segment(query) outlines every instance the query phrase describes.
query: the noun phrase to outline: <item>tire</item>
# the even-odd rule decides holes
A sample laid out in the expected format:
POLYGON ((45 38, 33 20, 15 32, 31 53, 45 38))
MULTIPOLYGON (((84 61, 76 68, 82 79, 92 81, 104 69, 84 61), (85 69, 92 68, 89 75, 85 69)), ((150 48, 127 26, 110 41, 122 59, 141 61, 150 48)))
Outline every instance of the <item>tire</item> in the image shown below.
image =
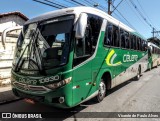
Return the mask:
POLYGON ((149 71, 151 71, 152 67, 151 69, 151 64, 149 64, 149 71))
POLYGON ((100 102, 105 98, 106 94, 106 85, 103 80, 104 79, 102 79, 99 86, 98 94, 95 99, 96 99, 96 102, 100 102))
POLYGON ((141 68, 139 66, 137 76, 136 75, 136 80, 139 80, 141 75, 141 68))

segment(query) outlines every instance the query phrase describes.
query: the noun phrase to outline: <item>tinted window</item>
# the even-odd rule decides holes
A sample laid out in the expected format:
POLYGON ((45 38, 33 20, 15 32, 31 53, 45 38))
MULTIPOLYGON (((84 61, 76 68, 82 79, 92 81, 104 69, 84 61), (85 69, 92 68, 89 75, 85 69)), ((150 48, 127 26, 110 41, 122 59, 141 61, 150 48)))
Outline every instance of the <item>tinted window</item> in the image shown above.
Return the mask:
POLYGON ((122 48, 126 48, 129 49, 130 47, 129 34, 128 32, 127 32, 122 29, 120 29, 120 33, 121 45, 122 48))
POLYGON ((130 47, 129 34, 129 33, 125 31, 125 48, 129 49, 130 47))
POLYGON ((104 41, 104 45, 112 46, 113 45, 112 36, 112 29, 113 25, 110 23, 108 23, 106 27, 105 37, 104 41))
POLYGON ((133 36, 133 46, 135 51, 137 48, 137 44, 136 40, 137 40, 136 36, 133 36))
POLYGON ((104 45, 110 46, 119 47, 120 43, 119 45, 120 42, 119 41, 119 28, 116 26, 110 23, 108 23, 106 29, 105 37, 104 41, 104 45))
POLYGON ((113 26, 113 35, 112 33, 113 39, 113 44, 115 47, 119 47, 119 28, 115 26, 113 26))
POLYGON ((134 39, 133 35, 130 35, 130 48, 133 49, 134 49, 134 39))
POLYGON ((122 48, 125 48, 125 31, 121 29, 120 28, 120 33, 121 45, 122 48))
POLYGON ((97 45, 98 38, 99 36, 102 23, 103 19, 99 17, 94 15, 88 14, 87 27, 86 29, 84 38, 76 40, 75 43, 75 47, 74 62, 74 66, 78 65, 79 64, 87 59, 92 56, 95 51, 95 49, 97 45))

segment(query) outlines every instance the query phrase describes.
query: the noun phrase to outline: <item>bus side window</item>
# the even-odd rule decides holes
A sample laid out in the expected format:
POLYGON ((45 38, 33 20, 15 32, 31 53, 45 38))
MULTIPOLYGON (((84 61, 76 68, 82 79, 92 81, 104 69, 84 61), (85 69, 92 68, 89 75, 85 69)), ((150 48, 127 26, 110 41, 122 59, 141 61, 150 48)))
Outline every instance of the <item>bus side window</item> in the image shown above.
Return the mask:
POLYGON ((145 50, 146 52, 148 48, 148 44, 146 40, 145 42, 145 50))
POLYGON ((141 41, 140 37, 138 43, 139 47, 139 51, 141 51, 142 46, 141 45, 141 41))
POLYGON ((112 36, 112 25, 108 25, 110 26, 107 26, 108 31, 108 35, 107 40, 108 45, 112 45, 111 46, 113 45, 112 36))
POLYGON ((144 51, 144 40, 142 38, 141 43, 141 50, 144 51))
POLYGON ((139 51, 141 51, 141 41, 140 37, 138 43, 139 47, 139 51))
POLYGON ((133 44, 134 50, 137 50, 137 48, 136 45, 137 47, 136 40, 136 36, 133 36, 133 44))
POLYGON ((129 33, 127 32, 125 32, 125 48, 129 49, 129 33))
POLYGON ((125 48, 125 34, 123 30, 121 29, 120 28, 120 33, 121 45, 122 48, 125 48))
POLYGON ((105 37, 104 41, 104 45, 111 46, 112 46, 112 24, 110 23, 108 23, 106 27, 105 37))
POLYGON ((142 51, 145 51, 145 40, 142 40, 142 51))
POLYGON ((110 46, 119 47, 120 43, 119 45, 119 28, 116 26, 108 22, 106 29, 105 37, 104 41, 104 45, 110 46))
POLYGON ((141 51, 141 39, 139 37, 138 42, 138 50, 141 51))
POLYGON ((138 51, 139 49, 139 39, 138 37, 136 42, 137 48, 138 51))
POLYGON ((98 39, 100 32, 101 27, 103 20, 103 19, 99 17, 94 15, 89 15, 91 16, 90 19, 91 17, 90 21, 90 25, 92 29, 90 30, 92 30, 91 33, 91 47, 92 45, 91 50, 92 51, 91 54, 93 54, 94 53, 96 48, 98 39))
POLYGON ((95 51, 97 44, 98 39, 101 27, 103 19, 95 15, 89 14, 88 15, 87 25, 84 38, 76 40, 75 43, 75 47, 74 60, 73 65, 75 66, 81 63, 87 59, 92 56, 95 51))
POLYGON ((134 49, 134 42, 133 35, 130 35, 130 42, 131 40, 130 45, 130 49, 134 49))
POLYGON ((119 28, 117 26, 113 26, 113 44, 115 47, 119 47, 119 28))
POLYGON ((136 39, 137 37, 136 42, 136 50, 139 50, 139 43, 138 45, 139 41, 138 43, 139 39, 137 36, 136 39))

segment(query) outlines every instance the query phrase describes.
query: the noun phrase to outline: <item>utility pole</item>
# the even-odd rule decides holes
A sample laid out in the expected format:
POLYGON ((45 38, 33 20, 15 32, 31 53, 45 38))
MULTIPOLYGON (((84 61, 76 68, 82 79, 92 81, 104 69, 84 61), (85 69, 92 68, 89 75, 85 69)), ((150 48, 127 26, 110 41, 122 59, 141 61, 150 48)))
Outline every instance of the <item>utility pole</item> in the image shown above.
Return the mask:
POLYGON ((153 39, 155 35, 155 33, 160 33, 160 31, 156 31, 154 27, 153 26, 153 31, 151 32, 153 35, 153 39))
POLYGON ((108 0, 108 14, 111 15, 111 8, 112 0, 108 0))

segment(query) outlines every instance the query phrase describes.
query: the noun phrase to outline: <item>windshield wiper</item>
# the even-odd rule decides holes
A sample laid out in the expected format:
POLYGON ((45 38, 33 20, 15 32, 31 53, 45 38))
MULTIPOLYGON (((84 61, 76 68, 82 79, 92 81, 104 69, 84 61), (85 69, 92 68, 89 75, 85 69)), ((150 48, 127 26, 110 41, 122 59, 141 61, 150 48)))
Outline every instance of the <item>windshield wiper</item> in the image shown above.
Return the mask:
MULTIPOLYGON (((23 55, 24 55, 25 51, 26 51, 27 47, 29 48, 31 44, 31 41, 33 39, 33 36, 31 36, 30 42, 26 46, 23 51, 17 63, 15 68, 15 71, 19 71, 20 68, 21 68, 22 65, 23 65, 24 59, 22 60, 23 55), (21 65, 19 66, 20 62, 21 62, 21 65), (17 69, 19 67, 19 69, 17 69), (23 61, 23 62, 20 61, 23 61)), ((27 58, 28 58, 28 56, 29 55, 27 51, 27 58)), ((28 49, 28 51, 30 50, 28 49)), ((26 39, 24 38, 24 39, 26 39)), ((32 34, 33 35, 33 34, 32 34)))
MULTIPOLYGON (((15 71, 20 71, 18 70, 17 69, 19 66, 20 61, 21 61, 24 54, 26 50, 29 45, 30 44, 26 45, 26 46, 18 61, 15 68, 15 71)), ((21 65, 22 65, 22 64, 21 63, 21 65)), ((21 66, 20 65, 20 67, 21 67, 21 66)))

